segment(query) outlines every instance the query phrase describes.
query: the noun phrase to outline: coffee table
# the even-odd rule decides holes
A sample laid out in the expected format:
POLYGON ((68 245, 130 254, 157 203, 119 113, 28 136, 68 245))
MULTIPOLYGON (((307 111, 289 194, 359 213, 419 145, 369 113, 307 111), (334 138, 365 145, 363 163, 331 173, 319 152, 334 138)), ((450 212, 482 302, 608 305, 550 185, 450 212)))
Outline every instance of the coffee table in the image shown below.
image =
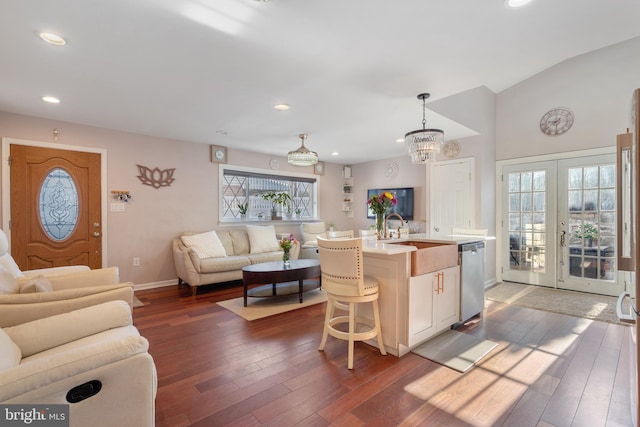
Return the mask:
POLYGON ((250 265, 242 268, 243 275, 244 301, 244 306, 247 307, 247 300, 248 296, 256 297, 293 295, 297 292, 299 295, 299 302, 303 303, 303 292, 320 287, 320 281, 309 285, 304 283, 305 279, 320 278, 321 274, 320 265, 319 261, 315 259, 298 259, 296 260, 291 260, 289 265, 286 267, 282 261, 269 262, 250 265), (248 290, 249 285, 269 285, 270 292, 267 294, 259 292, 265 290, 265 286, 248 290), (293 281, 298 281, 298 285, 292 293, 291 286, 278 286, 293 281), (277 290, 281 290, 280 294, 277 290))

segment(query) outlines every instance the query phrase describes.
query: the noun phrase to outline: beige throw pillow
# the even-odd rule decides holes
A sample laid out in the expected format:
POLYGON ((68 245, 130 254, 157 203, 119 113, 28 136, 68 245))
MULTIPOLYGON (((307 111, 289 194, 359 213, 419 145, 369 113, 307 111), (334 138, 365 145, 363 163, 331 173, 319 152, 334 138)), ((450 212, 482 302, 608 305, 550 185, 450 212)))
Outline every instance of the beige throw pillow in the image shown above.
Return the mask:
POLYGON ((182 242, 189 248, 193 249, 200 259, 208 258, 223 257, 227 255, 223 245, 221 241, 214 230, 208 232, 186 236, 181 236, 182 242))
POLYGON ((257 226, 247 225, 246 228, 249 239, 250 247, 250 253, 259 253, 279 251, 280 250, 278 241, 276 237, 275 229, 273 225, 265 226, 257 226))
POLYGON ((53 290, 51 284, 47 278, 41 275, 39 275, 34 277, 25 283, 21 284, 19 292, 22 293, 50 292, 53 290))

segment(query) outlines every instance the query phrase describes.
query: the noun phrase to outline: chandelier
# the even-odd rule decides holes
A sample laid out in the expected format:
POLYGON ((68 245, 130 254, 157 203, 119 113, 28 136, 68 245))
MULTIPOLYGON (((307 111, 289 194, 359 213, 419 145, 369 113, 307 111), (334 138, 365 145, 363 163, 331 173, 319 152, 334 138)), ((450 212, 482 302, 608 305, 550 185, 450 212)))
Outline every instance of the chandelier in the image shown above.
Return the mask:
POLYGON ((435 159, 435 154, 440 152, 444 141, 444 132, 439 129, 426 129, 426 100, 430 97, 430 93, 423 93, 416 96, 423 101, 423 112, 422 129, 409 132, 405 134, 405 141, 407 144, 412 163, 417 164, 424 164, 435 159))
POLYGON ((308 135, 306 134, 300 134, 299 137, 302 141, 302 143, 300 147, 294 151, 290 151, 288 154, 288 163, 295 166, 310 166, 316 164, 318 161, 318 154, 315 152, 310 150, 305 147, 304 142, 308 135))

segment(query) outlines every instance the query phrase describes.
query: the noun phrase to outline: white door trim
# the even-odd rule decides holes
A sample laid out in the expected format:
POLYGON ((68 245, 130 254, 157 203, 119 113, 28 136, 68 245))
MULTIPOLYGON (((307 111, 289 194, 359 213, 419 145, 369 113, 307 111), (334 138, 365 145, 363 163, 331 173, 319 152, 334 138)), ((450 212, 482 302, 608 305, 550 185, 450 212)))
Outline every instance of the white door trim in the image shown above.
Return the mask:
POLYGON ((10 192, 10 172, 9 163, 10 145, 19 145, 84 152, 93 153, 101 154, 101 191, 102 195, 101 200, 102 230, 102 266, 108 265, 107 260, 107 238, 108 234, 107 219, 107 152, 105 149, 67 145, 62 144, 2 137, 2 166, 2 186, 2 228, 6 235, 10 246, 11 242, 10 217, 11 219, 10 192))

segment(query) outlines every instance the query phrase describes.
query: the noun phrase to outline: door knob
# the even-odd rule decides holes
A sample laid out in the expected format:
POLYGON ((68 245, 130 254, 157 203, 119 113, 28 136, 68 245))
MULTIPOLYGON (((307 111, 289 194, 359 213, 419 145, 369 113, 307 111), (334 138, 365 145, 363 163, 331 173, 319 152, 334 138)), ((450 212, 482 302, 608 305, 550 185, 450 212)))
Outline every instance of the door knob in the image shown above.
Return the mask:
POLYGON ((434 231, 437 232, 441 231, 440 230, 439 227, 434 227, 434 231))
POLYGON ((94 228, 98 228, 100 225, 100 223, 96 222, 94 222, 93 225, 94 228))
POLYGON ((97 232, 97 231, 93 233, 93 236, 96 237, 100 237, 101 233, 100 235, 100 232, 97 232))

